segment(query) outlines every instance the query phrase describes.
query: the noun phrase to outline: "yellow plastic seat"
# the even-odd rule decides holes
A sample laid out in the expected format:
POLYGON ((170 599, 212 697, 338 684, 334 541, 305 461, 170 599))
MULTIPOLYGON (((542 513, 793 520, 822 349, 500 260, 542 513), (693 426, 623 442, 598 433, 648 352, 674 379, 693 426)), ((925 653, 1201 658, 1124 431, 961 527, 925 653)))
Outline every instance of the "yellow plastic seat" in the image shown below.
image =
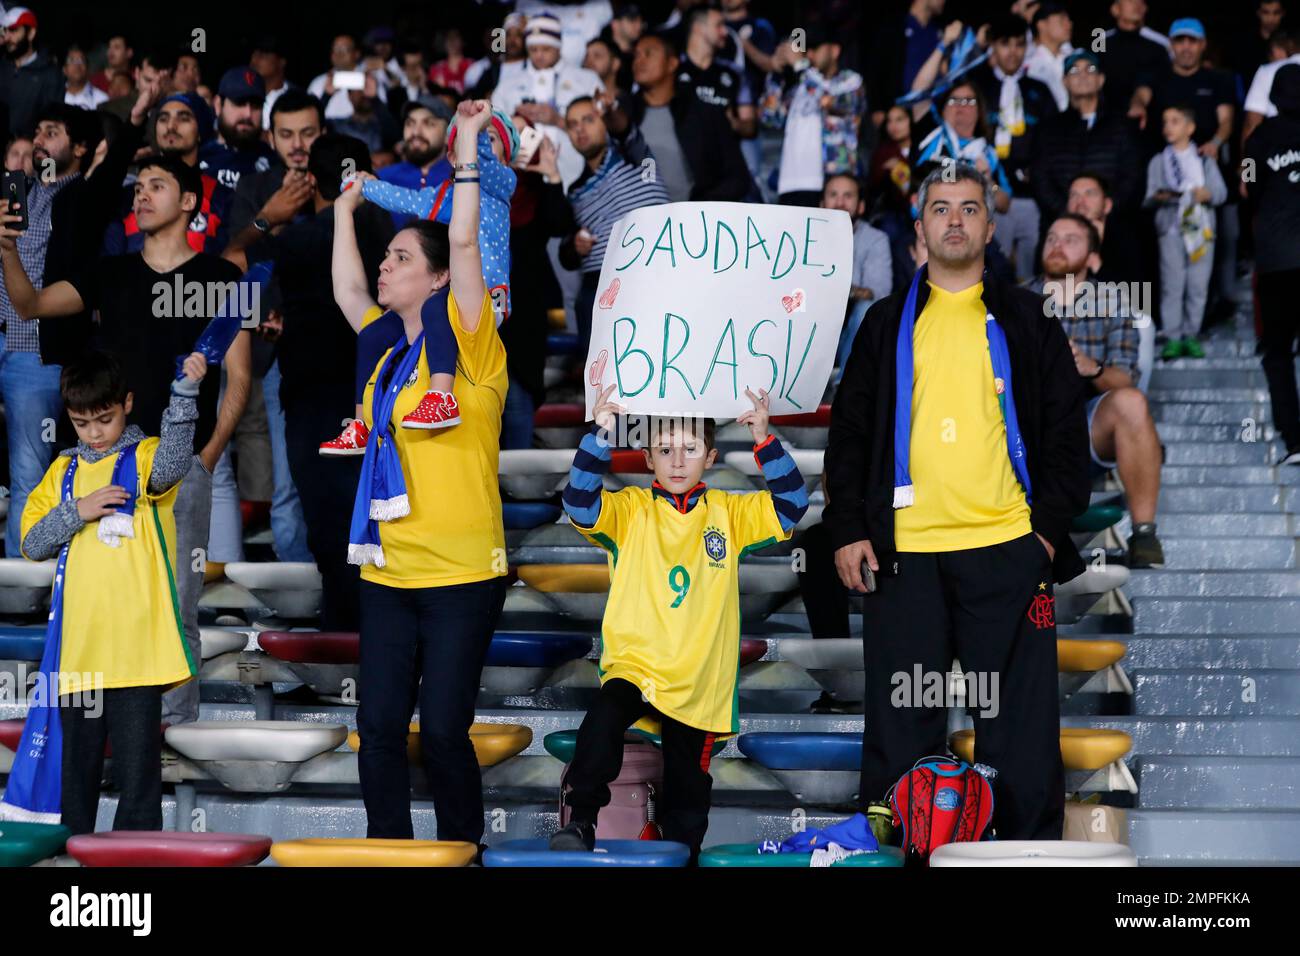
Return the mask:
POLYGON ((1126 651, 1126 646, 1122 641, 1106 640, 1090 640, 1061 638, 1057 640, 1058 663, 1058 672, 1082 672, 1089 673, 1105 669, 1122 659, 1126 651))
POLYGON ((206 561, 204 568, 204 583, 206 584, 221 580, 225 575, 225 562, 220 562, 206 561))
POLYGON ((595 564, 546 564, 522 565, 517 568, 519 578, 537 591, 553 593, 603 593, 609 590, 609 569, 607 563, 595 564))
MULTIPOLYGON (((491 767, 520 753, 530 745, 532 740, 532 729, 524 725, 500 723, 474 722, 470 729, 470 739, 475 751, 480 767, 491 767)), ((412 763, 419 763, 421 759, 418 723, 412 723, 409 728, 408 743, 408 760, 412 763)), ((360 751, 360 735, 356 730, 348 735, 347 742, 352 751, 360 751)))
POLYGON ((391 839, 345 838, 310 838, 274 843, 270 852, 277 865, 287 867, 466 867, 477 857, 477 847, 469 842, 391 839))
MULTIPOLYGON (((1119 730, 1083 727, 1062 727, 1060 731, 1060 749, 1066 771, 1082 770, 1093 771, 1101 769, 1124 756, 1133 747, 1130 734, 1119 730)), ((974 745, 975 735, 973 729, 965 729, 952 734, 949 739, 949 745, 953 753, 969 763, 974 763, 974 745)))

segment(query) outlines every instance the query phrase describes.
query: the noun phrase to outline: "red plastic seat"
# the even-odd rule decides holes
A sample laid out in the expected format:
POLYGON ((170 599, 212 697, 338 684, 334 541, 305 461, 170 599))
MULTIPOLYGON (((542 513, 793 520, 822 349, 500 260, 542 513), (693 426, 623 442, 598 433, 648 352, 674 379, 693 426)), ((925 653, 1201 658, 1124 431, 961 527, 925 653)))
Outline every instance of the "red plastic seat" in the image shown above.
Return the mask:
POLYGON ((66 852, 85 866, 104 867, 229 867, 254 865, 267 857, 272 843, 271 837, 248 834, 175 832, 167 831, 110 831, 75 836, 68 839, 66 852))
POLYGON ((585 422, 585 406, 577 403, 554 403, 541 405, 535 412, 534 419, 534 426, 541 428, 582 426, 585 422))
POLYGON ((796 414, 772 416, 770 420, 770 424, 777 427, 783 426, 806 427, 829 427, 831 407, 828 403, 819 406, 815 412, 796 414))
POLYGON ((258 633, 258 644, 269 656, 291 663, 329 664, 355 664, 359 662, 359 633, 353 632, 272 631, 258 633))
POLYGON ((766 653, 768 649, 768 642, 760 638, 742 638, 739 656, 739 666, 744 667, 761 659, 766 653))
POLYGON ((644 453, 639 449, 631 449, 621 448, 612 450, 611 470, 613 473, 632 474, 647 474, 652 473, 652 469, 647 466, 644 453))
MULTIPOLYGON (((16 752, 20 742, 25 720, 20 719, 0 721, 0 745, 16 752)), ((111 757, 111 743, 106 740, 105 749, 105 757, 111 757)), ((163 723, 160 729, 164 734, 169 724, 163 723)))

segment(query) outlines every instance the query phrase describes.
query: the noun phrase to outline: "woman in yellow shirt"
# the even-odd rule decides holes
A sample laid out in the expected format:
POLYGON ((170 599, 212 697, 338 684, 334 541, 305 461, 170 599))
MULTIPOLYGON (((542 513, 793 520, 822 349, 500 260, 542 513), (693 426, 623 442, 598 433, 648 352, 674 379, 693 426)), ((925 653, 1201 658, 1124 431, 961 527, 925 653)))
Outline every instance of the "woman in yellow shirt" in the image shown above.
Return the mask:
POLYGON ((380 360, 364 392, 365 420, 371 431, 354 513, 348 560, 361 565, 361 641, 358 724, 360 738, 359 769, 370 838, 412 838, 406 739, 413 708, 418 699, 423 765, 433 792, 439 839, 481 842, 483 814, 479 768, 469 736, 482 666, 504 601, 507 565, 497 473, 501 416, 508 384, 505 351, 497 331, 483 277, 478 240, 479 190, 474 162, 478 133, 491 115, 486 100, 460 105, 455 157, 457 199, 449 228, 419 220, 396 233, 379 268, 378 303, 370 297, 352 217, 362 198, 360 188, 347 188, 336 203, 332 272, 335 301, 353 325, 370 324, 386 309, 400 316, 404 330, 380 360), (457 428, 430 431, 400 428, 402 417, 414 409, 430 386, 423 346, 422 310, 445 308, 459 349, 454 387, 463 420, 457 428))

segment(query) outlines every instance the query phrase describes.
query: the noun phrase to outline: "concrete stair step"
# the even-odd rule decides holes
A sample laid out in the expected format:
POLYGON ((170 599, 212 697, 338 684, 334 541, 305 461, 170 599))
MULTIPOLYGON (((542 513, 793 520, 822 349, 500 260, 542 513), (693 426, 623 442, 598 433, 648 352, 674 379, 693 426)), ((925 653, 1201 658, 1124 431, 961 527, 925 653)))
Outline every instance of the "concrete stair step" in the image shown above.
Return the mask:
POLYGON ((1138 760, 1139 805, 1142 809, 1267 810, 1300 811, 1300 759, 1269 757, 1193 757, 1143 756, 1138 760))
POLYGON ((1253 422, 1257 428, 1271 422, 1271 407, 1267 399, 1247 401, 1212 401, 1194 402, 1169 400, 1156 395, 1149 395, 1149 405, 1154 419, 1158 425, 1224 425, 1244 427, 1243 422, 1253 422))
POLYGON ((1223 442, 1209 443, 1175 442, 1166 444, 1165 461, 1166 466, 1202 465, 1271 465, 1280 458, 1273 444, 1268 442, 1223 442))
POLYGON ((1171 514, 1216 512, 1224 514, 1263 513, 1274 513, 1287 510, 1288 490, 1264 485, 1241 487, 1222 485, 1206 486, 1189 486, 1162 487, 1158 507, 1158 521, 1162 529, 1171 514))
POLYGON ((1168 446, 1183 442, 1207 443, 1212 442, 1268 442, 1274 440, 1276 433, 1272 425, 1255 423, 1250 425, 1243 425, 1239 421, 1232 423, 1208 424, 1182 424, 1158 423, 1158 430, 1161 441, 1168 446))
POLYGON ((1237 537, 1245 535, 1274 536, 1295 536, 1296 522, 1294 516, 1287 514, 1262 514, 1234 513, 1225 509, 1221 512, 1158 514, 1158 533, 1167 533, 1174 536, 1237 537))
MULTIPOLYGON (((1150 569, 1133 571, 1126 586, 1130 598, 1166 597, 1171 598, 1300 597, 1300 573, 1284 571, 1245 570, 1195 571, 1150 569)), ((1162 519, 1160 527, 1165 527, 1162 519)))
POLYGON ((1134 687, 1133 708, 1143 715, 1213 716, 1217 717, 1300 716, 1300 670, 1197 670, 1147 671, 1128 668, 1128 673, 1134 687))
POLYGON ((1277 570, 1295 568, 1295 538, 1281 536, 1250 538, 1208 538, 1160 534, 1166 561, 1166 568, 1188 570, 1267 569, 1277 570))
POLYGON ((1282 483, 1279 469, 1266 465, 1165 465, 1161 471, 1161 488, 1231 484, 1236 486, 1257 485, 1274 485, 1282 483))
POLYGON ((1126 670, 1189 670, 1193 668, 1235 670, 1264 669, 1300 669, 1300 634, 1205 635, 1185 634, 1152 635, 1142 634, 1126 638, 1126 653, 1121 665, 1126 670))
POLYGON ((1185 598, 1144 597, 1132 599, 1134 633, 1220 634, 1295 633, 1300 614, 1300 599, 1283 598, 1185 598))
POLYGON ((1148 393, 1150 400, 1162 402, 1184 402, 1217 403, 1243 402, 1264 403, 1269 401, 1268 389, 1262 383, 1254 387, 1235 387, 1217 388, 1198 385, 1183 387, 1150 388, 1148 393))
POLYGON ((1145 810, 1129 810, 1130 845, 1143 865, 1202 866, 1300 864, 1300 812, 1266 811, 1145 810))
POLYGON ((1150 390, 1193 389, 1211 388, 1218 389, 1245 388, 1266 388, 1267 384, 1262 369, 1257 363, 1254 368, 1227 369, 1206 367, 1171 368, 1158 365, 1152 370, 1149 386, 1150 390))

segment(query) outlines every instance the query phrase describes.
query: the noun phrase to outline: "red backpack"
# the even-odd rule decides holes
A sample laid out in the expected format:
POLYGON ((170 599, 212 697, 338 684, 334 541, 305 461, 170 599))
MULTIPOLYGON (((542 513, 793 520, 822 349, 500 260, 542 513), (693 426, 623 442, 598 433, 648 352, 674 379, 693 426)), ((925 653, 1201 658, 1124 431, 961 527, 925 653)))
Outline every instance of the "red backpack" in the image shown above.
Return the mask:
POLYGON ((993 815, 993 793, 988 779, 970 765, 953 756, 929 756, 922 758, 895 783, 886 798, 892 808, 895 827, 902 826, 902 844, 907 862, 926 865, 933 849, 950 842, 971 842, 983 839, 993 815))

